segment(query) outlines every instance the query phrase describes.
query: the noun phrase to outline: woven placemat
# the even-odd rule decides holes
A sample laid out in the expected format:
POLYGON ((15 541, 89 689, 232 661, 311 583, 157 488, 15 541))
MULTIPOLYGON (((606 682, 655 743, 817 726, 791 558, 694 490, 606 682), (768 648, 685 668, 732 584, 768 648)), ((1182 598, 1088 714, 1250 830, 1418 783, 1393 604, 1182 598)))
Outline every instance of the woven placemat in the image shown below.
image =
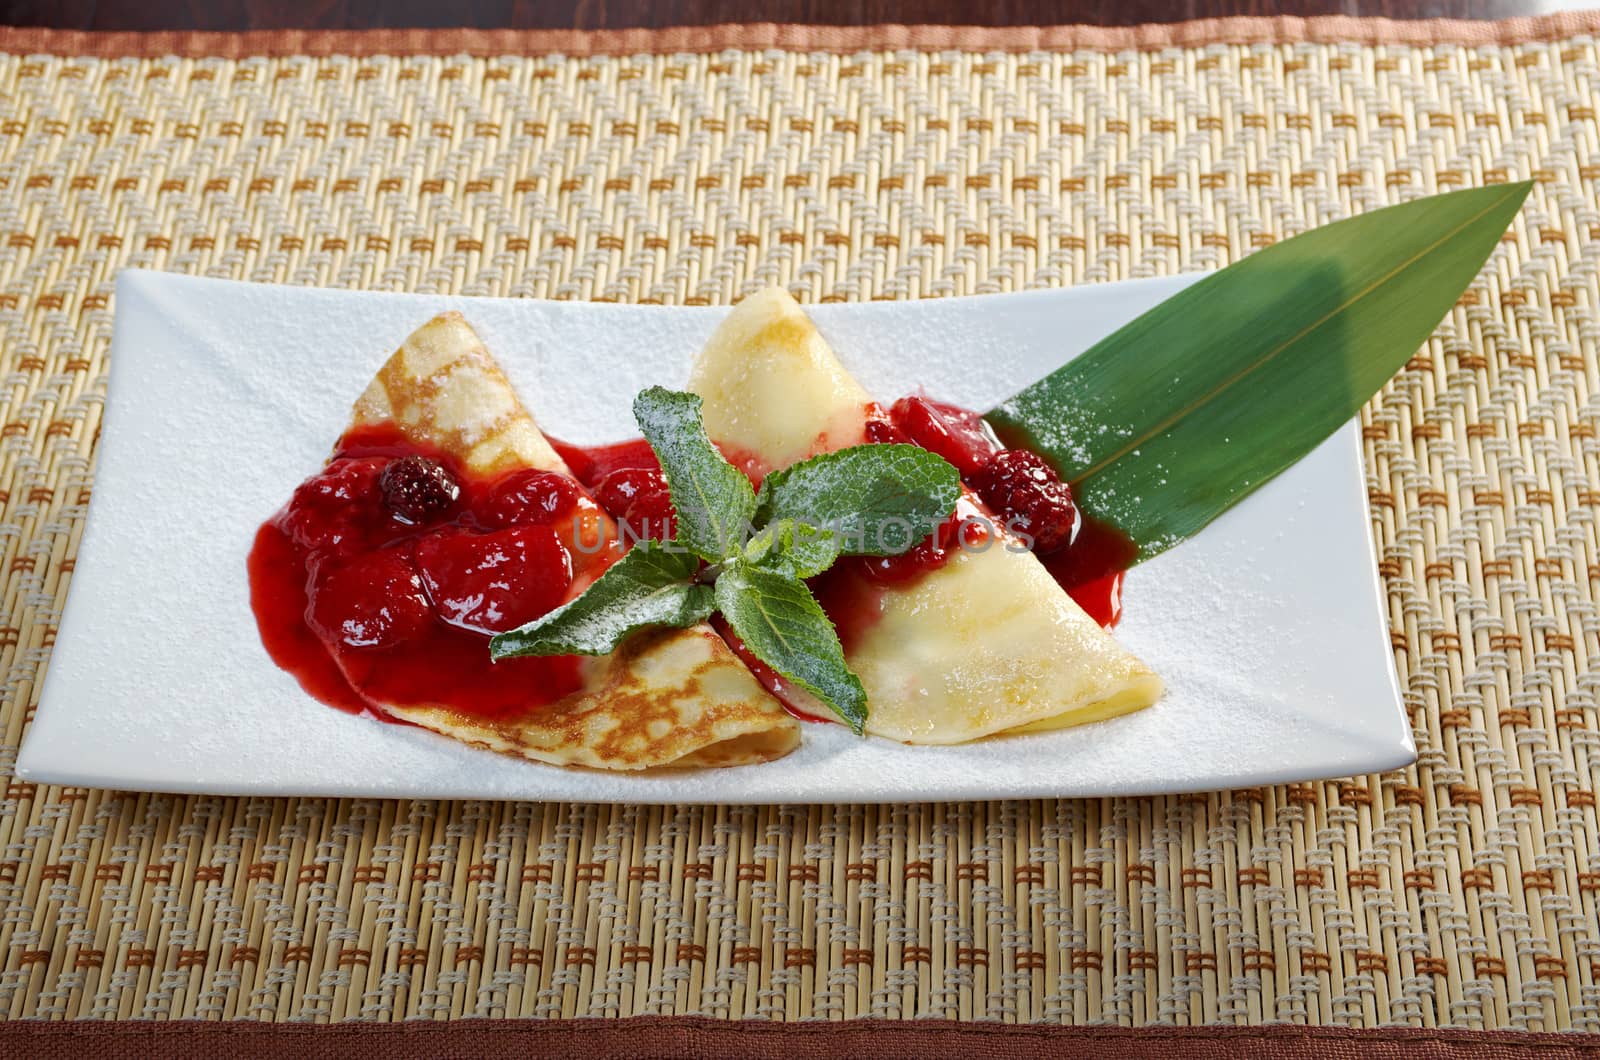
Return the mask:
MULTIPOLYGON (((195 41, 0 35, 13 54, 0 57, 0 543, 4 766, 8 772, 38 696, 89 501, 106 378, 114 272, 125 265, 283 283, 554 298, 718 304, 770 282, 809 300, 916 298, 1104 281, 1218 266, 1306 227, 1443 189, 1532 177, 1538 186, 1477 285, 1364 417, 1377 558, 1390 601, 1394 651, 1421 753, 1415 769, 1337 782, 1166 798, 894 806, 704 808, 179 797, 8 784, 0 808, 0 1014, 18 1017, 364 1018, 674 1014, 798 1019, 859 1016, 1124 1023, 1268 1022, 1600 1030, 1600 823, 1596 816, 1600 450, 1599 56, 1589 16, 1484 29, 1363 29, 1359 45, 1296 22, 1168 38, 910 37, 804 39, 728 31, 695 53, 480 56, 109 57, 115 49, 198 50, 195 41)), ((360 50, 467 49, 468 40, 438 36, 360 50)), ((257 50, 328 52, 301 36, 257 50)))

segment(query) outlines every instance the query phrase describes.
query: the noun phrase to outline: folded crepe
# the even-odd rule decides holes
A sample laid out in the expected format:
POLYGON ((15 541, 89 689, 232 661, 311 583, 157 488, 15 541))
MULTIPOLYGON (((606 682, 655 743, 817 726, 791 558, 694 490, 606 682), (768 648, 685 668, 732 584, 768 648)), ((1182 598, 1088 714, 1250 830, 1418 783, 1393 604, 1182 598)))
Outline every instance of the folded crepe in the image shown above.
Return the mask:
MULTIPOLYGON (((344 653, 339 662, 351 684, 388 714, 464 742, 542 762, 612 770, 744 765, 778 758, 797 747, 800 737, 798 723, 754 678, 710 627, 702 623, 691 628, 645 632, 628 639, 612 655, 576 660, 580 688, 558 700, 488 718, 464 715, 436 703, 403 701, 392 687, 361 671, 359 653, 344 653)), ((353 408, 351 428, 391 423, 413 444, 451 456, 474 476, 493 477, 524 468, 569 473, 475 332, 458 313, 444 313, 416 330, 387 362, 353 408)), ((585 499, 580 511, 615 541, 616 531, 599 507, 585 499)), ((575 579, 567 599, 577 595, 598 572, 575 579)))
MULTIPOLYGON (((849 616, 846 658, 868 692, 868 733, 911 743, 949 745, 995 734, 1060 728, 1116 716, 1151 705, 1163 690, 1159 678, 1082 611, 1032 554, 994 545, 983 551, 957 550, 947 564, 910 582, 844 595, 868 602, 872 614, 849 616)), ((870 397, 848 373, 799 305, 784 290, 772 288, 748 297, 731 311, 695 361, 689 388, 704 399, 703 415, 709 435, 725 448, 739 451, 756 472, 770 472, 812 455, 864 442, 870 397)))

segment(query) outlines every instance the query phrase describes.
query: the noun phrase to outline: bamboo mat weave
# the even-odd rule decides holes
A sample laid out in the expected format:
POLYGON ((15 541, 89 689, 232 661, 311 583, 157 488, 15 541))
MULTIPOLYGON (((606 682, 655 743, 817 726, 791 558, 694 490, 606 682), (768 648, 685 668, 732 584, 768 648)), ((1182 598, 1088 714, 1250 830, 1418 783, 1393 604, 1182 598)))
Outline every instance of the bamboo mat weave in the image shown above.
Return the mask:
POLYGON ((1599 550, 1600 50, 1588 36, 1429 45, 1316 43, 1277 38, 1124 51, 744 50, 614 56, 157 58, 0 55, 0 736, 0 1014, 12 1017, 182 1017, 305 1020, 671 1014, 798 1019, 860 1016, 1125 1023, 1249 1022, 1600 1030, 1599 550), (32 786, 9 776, 51 648, 92 486, 117 270, 125 265, 284 283, 512 296, 719 304, 773 281, 810 300, 930 297, 1093 282, 1216 267, 1306 227, 1439 190, 1530 177, 1538 186, 1477 285, 1364 417, 1377 559, 1388 589, 1396 660, 1422 754, 1415 769, 1339 782, 1166 798, 912 806, 702 808, 178 797, 32 786))

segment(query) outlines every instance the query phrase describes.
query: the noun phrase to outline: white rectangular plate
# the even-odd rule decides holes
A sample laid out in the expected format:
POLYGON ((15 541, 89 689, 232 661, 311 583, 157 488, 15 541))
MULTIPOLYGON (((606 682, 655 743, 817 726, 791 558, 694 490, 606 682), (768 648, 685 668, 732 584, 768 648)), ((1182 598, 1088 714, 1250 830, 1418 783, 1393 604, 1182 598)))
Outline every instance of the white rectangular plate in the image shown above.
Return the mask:
MULTIPOLYGON (((348 716, 312 701, 263 652, 249 605, 245 558, 257 527, 322 463, 371 375, 412 329, 440 310, 459 308, 479 331, 545 429, 566 440, 592 444, 633 435, 630 397, 648 384, 678 385, 724 309, 647 307, 334 291, 125 272, 118 280, 110 391, 89 522, 38 710, 17 769, 28 780, 109 788, 243 794, 508 798, 632 802, 862 802, 1152 793, 1245 786, 1381 771, 1412 762, 1415 748, 1399 698, 1371 547, 1357 428, 1352 424, 1196 538, 1129 573, 1119 638, 1164 677, 1169 692, 1153 709, 1081 728, 949 747, 917 748, 809 724, 797 752, 762 766, 644 776, 564 770, 480 751, 421 730, 348 716)), ((1177 277, 1070 289, 919 302, 821 305, 811 310, 822 331, 867 389, 887 400, 915 389, 984 409, 1048 372, 1194 278, 1177 277)))

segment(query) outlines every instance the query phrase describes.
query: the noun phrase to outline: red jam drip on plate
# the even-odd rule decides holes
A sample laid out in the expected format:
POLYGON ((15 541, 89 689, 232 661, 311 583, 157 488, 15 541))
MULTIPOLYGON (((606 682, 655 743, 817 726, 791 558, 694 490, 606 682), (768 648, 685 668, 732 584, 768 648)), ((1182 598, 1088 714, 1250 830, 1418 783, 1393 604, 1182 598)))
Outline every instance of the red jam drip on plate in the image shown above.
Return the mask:
POLYGON ((294 676, 307 694, 328 705, 349 713, 374 715, 365 699, 350 685, 332 654, 305 622, 307 606, 305 562, 301 551, 273 520, 261 525, 248 559, 252 606, 264 646, 276 664, 294 676))
POLYGON ((441 706, 470 717, 492 722, 554 701, 580 688, 579 660, 571 657, 521 658, 491 663, 488 650, 489 633, 528 620, 517 608, 553 606, 587 586, 618 555, 614 544, 598 549, 600 512, 565 475, 540 480, 527 470, 487 479, 469 474, 445 454, 422 450, 389 424, 350 431, 325 469, 296 491, 295 499, 259 529, 249 560, 252 603, 264 645, 277 665, 294 675, 308 694, 337 709, 386 718, 381 703, 441 706), (385 501, 382 470, 406 457, 423 456, 450 471, 460 494, 447 508, 413 523, 404 522, 385 501), (571 546, 576 539, 586 542, 591 551, 571 546), (449 610, 457 625, 440 617, 449 610))
POLYGON ((1138 547, 1120 531, 1085 514, 1080 510, 1078 527, 1071 545, 1063 551, 1042 558, 1045 567, 1080 607, 1104 628, 1112 628, 1120 621, 1122 610, 1122 589, 1125 572, 1137 561, 1138 547))

